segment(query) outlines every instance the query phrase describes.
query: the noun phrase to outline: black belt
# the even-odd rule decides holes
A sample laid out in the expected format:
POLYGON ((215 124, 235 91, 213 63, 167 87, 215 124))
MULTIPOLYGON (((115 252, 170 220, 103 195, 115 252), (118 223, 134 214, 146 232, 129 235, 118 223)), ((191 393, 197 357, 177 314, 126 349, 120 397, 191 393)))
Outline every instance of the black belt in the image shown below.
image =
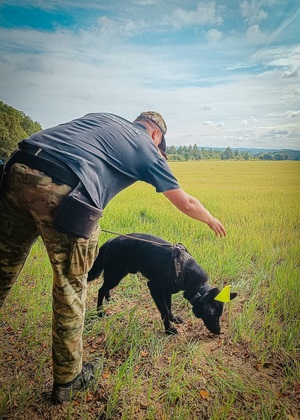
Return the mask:
POLYGON ((67 184, 73 188, 79 183, 79 179, 75 173, 71 171, 68 167, 61 162, 50 154, 37 147, 33 146, 24 145, 20 145, 22 150, 16 151, 11 157, 7 163, 7 168, 8 167, 15 163, 22 163, 30 167, 38 170, 44 173, 52 178, 55 183, 63 184, 67 184))

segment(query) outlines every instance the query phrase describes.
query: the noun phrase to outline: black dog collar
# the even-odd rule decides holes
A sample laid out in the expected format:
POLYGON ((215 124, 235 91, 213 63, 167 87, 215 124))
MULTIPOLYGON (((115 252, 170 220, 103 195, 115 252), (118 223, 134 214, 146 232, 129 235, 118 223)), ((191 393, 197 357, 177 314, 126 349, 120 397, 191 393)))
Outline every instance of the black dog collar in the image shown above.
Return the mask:
POLYGON ((196 301, 199 301, 203 300, 206 295, 211 288, 209 284, 207 283, 200 287, 200 288, 196 294, 191 298, 190 297, 189 301, 193 306, 196 301))

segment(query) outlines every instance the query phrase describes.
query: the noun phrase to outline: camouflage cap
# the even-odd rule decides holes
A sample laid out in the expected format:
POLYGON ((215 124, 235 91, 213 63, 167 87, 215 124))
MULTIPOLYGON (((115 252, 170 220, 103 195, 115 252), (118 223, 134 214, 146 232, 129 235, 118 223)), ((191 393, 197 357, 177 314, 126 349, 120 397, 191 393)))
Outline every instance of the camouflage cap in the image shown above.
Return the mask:
POLYGON ((160 145, 158 146, 161 151, 165 154, 166 150, 166 144, 165 137, 164 137, 167 131, 167 126, 165 121, 160 113, 153 111, 147 111, 141 113, 138 118, 143 119, 148 119, 155 123, 161 131, 162 133, 162 140, 160 145))

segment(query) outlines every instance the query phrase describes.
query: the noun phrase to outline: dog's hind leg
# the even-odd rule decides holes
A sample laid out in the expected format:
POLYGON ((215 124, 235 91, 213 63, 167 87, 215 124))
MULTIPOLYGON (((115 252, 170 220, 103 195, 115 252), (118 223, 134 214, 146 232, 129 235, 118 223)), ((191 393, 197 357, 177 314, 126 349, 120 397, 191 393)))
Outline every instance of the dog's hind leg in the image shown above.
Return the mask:
POLYGON ((152 297, 161 315, 162 320, 164 324, 165 330, 166 333, 170 335, 173 334, 178 334, 178 332, 176 328, 171 325, 169 308, 165 298, 167 297, 161 293, 161 290, 156 289, 149 280, 148 285, 149 289, 152 297))
POLYGON ((97 315, 100 317, 104 316, 103 315, 103 303, 104 297, 108 302, 110 299, 110 294, 108 289, 103 285, 99 290, 98 292, 97 309, 97 315))
MULTIPOLYGON (((111 290, 119 284, 122 278, 126 276, 129 273, 126 271, 121 271, 115 266, 110 267, 104 266, 104 281, 102 286, 99 290, 98 294, 97 309, 97 313, 99 317, 103 317, 103 303, 104 297, 108 302, 110 299, 110 290, 111 290)), ((105 263, 108 264, 108 262, 105 263)))

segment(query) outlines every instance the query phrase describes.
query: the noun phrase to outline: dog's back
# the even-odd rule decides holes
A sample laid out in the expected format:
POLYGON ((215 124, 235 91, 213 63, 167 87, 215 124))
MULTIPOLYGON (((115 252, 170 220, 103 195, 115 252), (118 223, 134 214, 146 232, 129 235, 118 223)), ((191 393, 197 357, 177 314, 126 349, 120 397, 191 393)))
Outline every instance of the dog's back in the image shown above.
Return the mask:
POLYGON ((137 233, 131 233, 124 236, 119 236, 108 241, 100 247, 98 256, 88 275, 88 282, 100 276, 104 269, 104 279, 108 280, 114 278, 119 280, 127 274, 141 272, 146 278, 150 279, 158 275, 162 276, 161 268, 171 263, 172 244, 157 236, 137 233))

